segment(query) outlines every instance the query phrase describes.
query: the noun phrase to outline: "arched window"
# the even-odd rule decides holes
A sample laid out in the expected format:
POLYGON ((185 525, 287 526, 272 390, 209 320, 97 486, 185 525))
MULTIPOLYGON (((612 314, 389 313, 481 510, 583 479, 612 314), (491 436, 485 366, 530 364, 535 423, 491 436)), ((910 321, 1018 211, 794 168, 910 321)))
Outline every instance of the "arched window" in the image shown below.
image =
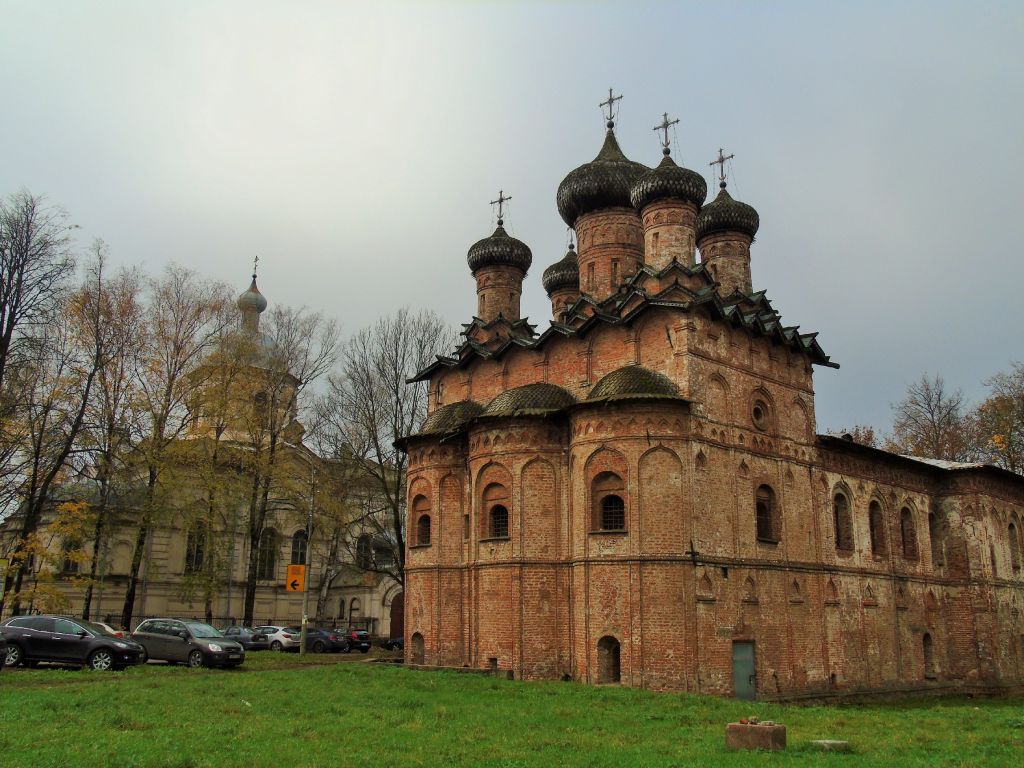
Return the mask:
POLYGON ((264 529, 259 541, 257 561, 257 579, 264 580, 271 580, 276 578, 276 572, 278 545, 278 539, 277 532, 273 529, 264 529))
POLYGON ((886 547, 884 519, 880 502, 872 500, 869 506, 869 528, 872 554, 875 556, 884 556, 886 552, 886 547))
POLYGON ((431 544, 431 534, 430 503, 426 496, 422 495, 417 495, 413 501, 413 517, 416 534, 415 543, 418 546, 425 546, 431 544))
POLYGON ((496 504, 490 510, 489 515, 490 523, 489 536, 492 538, 507 538, 509 535, 509 514, 508 510, 504 505, 496 504))
POLYGON ((930 633, 925 633, 922 638, 923 655, 924 665, 924 676, 927 678, 934 678, 936 675, 935 670, 933 641, 930 633))
POLYGON ((933 511, 928 514, 928 523, 930 547, 932 563, 932 567, 944 564, 944 556, 942 535, 937 516, 933 511))
POLYGON ((291 559, 291 564, 296 565, 305 565, 307 561, 308 537, 305 530, 299 530, 292 536, 291 559))
POLYGON ((1019 573, 1021 569, 1021 558, 1020 543, 1018 538, 1016 525, 1011 522, 1008 527, 1009 540, 1011 559, 1011 566, 1014 573, 1019 573))
POLYGON ((780 513, 774 492, 770 486, 762 485, 757 488, 755 498, 756 520, 756 535, 758 540, 771 543, 779 542, 780 535, 780 513))
POLYGON ((489 483, 483 491, 482 503, 481 528, 481 538, 508 538, 510 534, 510 516, 509 509, 511 500, 509 492, 506 486, 500 483, 489 483))
POLYGON ((591 491, 593 515, 592 520, 593 530, 612 531, 625 531, 627 527, 625 503, 625 484, 621 477, 613 472, 603 472, 595 476, 591 484, 591 491))
POLYGON ((364 570, 368 570, 372 568, 374 563, 372 542, 371 537, 367 534, 361 534, 357 540, 356 547, 356 564, 359 569, 364 570))
POLYGON ((847 552, 853 551, 854 546, 852 522, 849 501, 843 493, 836 493, 833 499, 833 509, 835 544, 836 551, 847 552))
POLYGON ((339 602, 339 612, 338 619, 345 619, 346 609, 346 600, 343 596, 339 602))
POLYGON ((601 530, 625 530, 625 506, 621 497, 610 493, 601 500, 601 530))
POLYGON ((905 507, 901 509, 900 520, 902 551, 903 557, 908 560, 916 560, 918 556, 917 541, 912 512, 909 508, 905 507))
POLYGON ((349 609, 349 624, 351 625, 356 622, 361 618, 361 602, 359 598, 352 598, 349 609))
POLYGON ((619 683, 621 679, 620 654, 620 643, 615 637, 605 636, 598 641, 598 683, 619 683))
POLYGON ((186 539, 185 561, 184 570, 185 573, 193 573, 201 571, 203 566, 205 551, 205 536, 203 531, 197 528, 189 529, 186 539))
POLYGON ((422 546, 431 544, 431 519, 429 514, 421 514, 417 520, 417 535, 416 544, 422 546))

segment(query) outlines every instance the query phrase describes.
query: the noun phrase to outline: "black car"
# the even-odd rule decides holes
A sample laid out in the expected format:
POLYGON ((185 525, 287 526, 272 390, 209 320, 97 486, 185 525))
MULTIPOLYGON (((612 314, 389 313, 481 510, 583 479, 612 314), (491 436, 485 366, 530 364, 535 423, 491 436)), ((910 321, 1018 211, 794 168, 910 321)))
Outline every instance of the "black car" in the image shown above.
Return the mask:
POLYGON ((305 647, 307 651, 311 651, 319 653, 329 652, 333 653, 338 652, 349 653, 350 645, 344 633, 340 630, 326 629, 307 629, 306 643, 305 647))
POLYGON ((402 651, 404 648, 404 639, 401 635, 397 637, 393 637, 383 641, 382 646, 385 650, 392 651, 402 651))
POLYGON ((163 660, 173 663, 184 663, 190 667, 213 666, 234 667, 244 663, 245 650, 240 643, 226 638, 212 626, 197 621, 170 619, 150 619, 141 623, 132 634, 132 639, 142 645, 146 659, 163 660))
POLYGON ((270 641, 267 635, 250 627, 229 626, 221 629, 221 633, 227 638, 238 642, 246 651, 265 650, 270 650, 270 641))
POLYGON ((1 672, 6 662, 7 650, 7 644, 6 640, 2 634, 0 634, 0 670, 1 672))
POLYGON ((6 664, 13 667, 20 665, 33 666, 39 662, 51 662, 85 666, 95 670, 119 669, 139 663, 143 660, 143 648, 134 641, 109 635, 104 629, 87 621, 59 616, 18 616, 10 619, 0 626, 0 632, 7 642, 6 664))
POLYGON ((358 650, 364 653, 368 653, 371 647, 371 641, 369 633, 364 630, 358 630, 350 629, 345 632, 345 637, 348 643, 349 648, 343 652, 349 653, 352 650, 358 650))

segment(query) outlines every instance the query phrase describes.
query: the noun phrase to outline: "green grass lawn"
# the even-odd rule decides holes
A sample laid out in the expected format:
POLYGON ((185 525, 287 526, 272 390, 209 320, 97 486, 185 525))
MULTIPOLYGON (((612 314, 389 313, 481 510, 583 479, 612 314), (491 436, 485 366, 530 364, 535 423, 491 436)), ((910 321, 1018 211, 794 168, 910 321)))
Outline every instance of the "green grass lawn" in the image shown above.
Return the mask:
POLYGON ((363 658, 283 655, 253 653, 239 670, 196 670, 152 664, 117 674, 46 668, 0 672, 0 766, 29 766, 257 766, 267 768, 410 766, 690 766, 746 765, 939 766, 1024 766, 1024 699, 978 700, 952 699, 855 706, 818 707, 772 705, 569 683, 525 683, 464 674, 410 671, 394 665, 362 663, 363 658), (789 749, 784 753, 730 753, 724 750, 724 724, 752 714, 788 725, 789 749), (807 743, 819 737, 850 740, 854 754, 826 754, 813 751, 807 743))

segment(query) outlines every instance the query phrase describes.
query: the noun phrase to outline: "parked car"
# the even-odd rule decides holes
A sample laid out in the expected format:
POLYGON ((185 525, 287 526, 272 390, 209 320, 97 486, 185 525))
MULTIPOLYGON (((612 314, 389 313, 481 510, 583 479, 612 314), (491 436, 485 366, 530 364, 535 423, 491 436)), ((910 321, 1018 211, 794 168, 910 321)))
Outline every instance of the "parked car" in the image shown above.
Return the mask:
POLYGON ((398 637, 393 637, 386 640, 382 643, 382 647, 389 651, 402 651, 404 648, 404 638, 400 636, 398 637))
POLYGON ((277 651, 292 650, 297 651, 300 644, 300 638, 301 628, 293 626, 271 625, 255 627, 256 631, 267 635, 270 642, 270 650, 277 651))
POLYGON ((0 672, 3 668, 5 666, 7 654, 7 643, 5 637, 0 633, 0 672))
POLYGON ((91 623, 105 630, 109 634, 116 637, 122 638, 127 635, 124 631, 116 629, 110 625, 103 622, 94 621, 91 623))
POLYGON ((0 628, 0 632, 6 640, 6 664, 13 667, 20 665, 33 666, 39 662, 51 662, 84 666, 97 670, 114 670, 140 663, 144 653, 142 646, 132 640, 114 637, 98 626, 87 621, 60 616, 20 616, 9 619, 0 628))
POLYGON ((345 633, 345 637, 348 642, 349 649, 343 652, 349 652, 352 650, 358 650, 364 653, 368 653, 371 647, 371 639, 369 633, 364 630, 349 629, 345 633))
POLYGON ((213 627, 197 621, 170 619, 148 619, 140 624, 132 634, 132 638, 142 646, 147 659, 164 660, 173 663, 185 663, 188 667, 213 666, 233 667, 244 663, 245 650, 241 644, 225 637, 213 627))
POLYGON ((344 633, 339 630, 329 629, 307 629, 306 650, 319 653, 330 652, 349 652, 350 648, 349 643, 344 633))
POLYGON ((241 644, 246 651, 267 650, 270 648, 270 640, 267 635, 251 627, 229 626, 220 630, 224 636, 241 644))

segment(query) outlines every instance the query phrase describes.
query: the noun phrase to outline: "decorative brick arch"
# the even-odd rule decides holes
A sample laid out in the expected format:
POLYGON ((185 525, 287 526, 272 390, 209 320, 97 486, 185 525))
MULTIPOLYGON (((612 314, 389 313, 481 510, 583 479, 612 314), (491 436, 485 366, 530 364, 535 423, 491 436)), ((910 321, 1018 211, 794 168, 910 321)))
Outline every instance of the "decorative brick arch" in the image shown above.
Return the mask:
POLYGON ((511 536, 513 525, 513 478, 511 473, 503 464, 492 462, 481 469, 477 476, 476 492, 480 538, 507 538, 511 536))

